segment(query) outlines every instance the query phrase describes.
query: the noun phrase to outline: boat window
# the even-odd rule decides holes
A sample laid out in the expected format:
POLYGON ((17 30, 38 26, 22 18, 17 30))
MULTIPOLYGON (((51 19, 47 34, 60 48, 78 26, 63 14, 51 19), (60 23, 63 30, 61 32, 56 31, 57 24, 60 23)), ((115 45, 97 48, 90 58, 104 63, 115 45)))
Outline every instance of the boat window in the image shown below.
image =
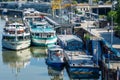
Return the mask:
POLYGON ((29 33, 29 28, 26 28, 25 31, 27 33, 29 33))
POLYGON ((15 31, 9 31, 10 34, 15 34, 15 31))
POLYGON ((42 33, 39 33, 39 37, 42 37, 42 33))
POLYGON ((17 31, 17 34, 20 34, 24 32, 24 30, 21 30, 17 31))
POLYGON ((54 33, 50 33, 51 37, 54 36, 54 33))
POLYGON ((47 36, 48 38, 52 36, 50 35, 49 33, 47 36))
POLYGON ((47 38, 47 33, 43 33, 42 36, 42 38, 47 38))
POLYGON ((36 36, 39 36, 39 33, 35 33, 36 36))
POLYGON ((7 41, 15 41, 15 37, 11 37, 3 36, 3 39, 7 41))
POLYGON ((17 37, 19 41, 23 40, 23 36, 19 36, 17 37))
POLYGON ((3 36, 4 41, 6 39, 8 38, 5 36, 3 36))
POLYGON ((34 36, 34 33, 32 33, 32 36, 34 36))
POLYGON ((37 21, 41 21, 41 18, 36 18, 33 20, 37 21))
POLYGON ((29 38, 30 40, 30 36, 25 36, 24 39, 28 40, 29 38))

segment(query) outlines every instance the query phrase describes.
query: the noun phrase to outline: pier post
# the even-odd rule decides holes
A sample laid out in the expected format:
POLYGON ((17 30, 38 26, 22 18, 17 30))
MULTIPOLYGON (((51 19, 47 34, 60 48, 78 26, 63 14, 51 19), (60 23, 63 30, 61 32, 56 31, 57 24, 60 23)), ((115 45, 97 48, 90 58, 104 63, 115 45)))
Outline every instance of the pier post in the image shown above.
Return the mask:
POLYGON ((120 80, 119 78, 120 76, 120 72, 119 74, 120 71, 118 66, 117 69, 117 80, 120 80))

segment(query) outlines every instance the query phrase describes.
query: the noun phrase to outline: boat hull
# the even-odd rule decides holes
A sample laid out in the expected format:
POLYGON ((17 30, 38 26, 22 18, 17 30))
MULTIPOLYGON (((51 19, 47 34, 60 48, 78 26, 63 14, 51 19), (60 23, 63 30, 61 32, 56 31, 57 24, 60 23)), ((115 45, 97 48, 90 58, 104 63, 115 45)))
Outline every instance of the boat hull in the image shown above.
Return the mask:
POLYGON ((93 74, 86 74, 80 73, 82 74, 78 73, 71 73, 68 69, 67 67, 67 70, 68 74, 71 79, 99 79, 100 74, 99 73, 95 74, 91 73, 93 74))
POLYGON ((82 68, 82 66, 78 67, 75 67, 71 66, 73 67, 68 66, 68 71, 74 74, 98 74, 99 72, 99 68, 97 67, 87 67, 83 66, 82 68))
POLYGON ((27 48, 30 46, 31 40, 21 41, 12 41, 14 42, 2 40, 3 49, 4 48, 5 48, 13 50, 19 50, 27 48))
POLYGON ((49 38, 36 38, 32 37, 32 45, 38 46, 42 46, 46 47, 44 46, 48 47, 51 46, 51 48, 53 44, 54 45, 57 41, 57 37, 49 38))
POLYGON ((51 61, 51 60, 47 58, 46 60, 46 64, 51 67, 54 68, 59 69, 57 70, 62 70, 63 69, 65 65, 64 62, 57 62, 51 61))

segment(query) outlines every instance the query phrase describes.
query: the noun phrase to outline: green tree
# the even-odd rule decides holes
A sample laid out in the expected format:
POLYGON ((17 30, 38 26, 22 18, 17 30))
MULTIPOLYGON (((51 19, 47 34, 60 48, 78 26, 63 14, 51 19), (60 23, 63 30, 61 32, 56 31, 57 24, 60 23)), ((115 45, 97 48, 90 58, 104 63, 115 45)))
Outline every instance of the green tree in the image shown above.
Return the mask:
MULTIPOLYGON (((115 17, 117 25, 117 26, 114 27, 114 34, 119 37, 120 37, 120 18, 119 20, 120 16, 120 0, 118 0, 118 2, 114 7, 114 8, 116 11, 116 17, 115 15, 116 19, 115 17)), ((113 15, 114 15, 114 14, 113 13, 113 15)))
POLYGON ((117 13, 115 14, 117 14, 117 18, 116 21, 119 27, 120 27, 120 3, 117 9, 117 13))
POLYGON ((78 3, 76 0, 72 0, 72 3, 73 5, 77 5, 78 3))
POLYGON ((117 11, 115 11, 111 10, 108 14, 108 19, 111 20, 112 16, 115 23, 117 20, 117 11))

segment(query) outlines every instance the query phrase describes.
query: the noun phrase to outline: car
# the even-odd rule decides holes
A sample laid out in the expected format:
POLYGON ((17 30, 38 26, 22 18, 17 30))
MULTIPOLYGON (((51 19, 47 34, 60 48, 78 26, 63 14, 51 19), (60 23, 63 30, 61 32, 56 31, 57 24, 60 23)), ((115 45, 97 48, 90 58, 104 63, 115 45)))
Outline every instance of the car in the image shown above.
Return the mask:
POLYGON ((82 25, 80 23, 76 23, 76 22, 72 24, 76 27, 80 27, 82 25))
POLYGON ((102 1, 98 1, 99 6, 100 5, 103 5, 105 3, 102 1))
POLYGON ((81 16, 80 19, 82 23, 85 22, 86 22, 86 20, 84 16, 81 16))

